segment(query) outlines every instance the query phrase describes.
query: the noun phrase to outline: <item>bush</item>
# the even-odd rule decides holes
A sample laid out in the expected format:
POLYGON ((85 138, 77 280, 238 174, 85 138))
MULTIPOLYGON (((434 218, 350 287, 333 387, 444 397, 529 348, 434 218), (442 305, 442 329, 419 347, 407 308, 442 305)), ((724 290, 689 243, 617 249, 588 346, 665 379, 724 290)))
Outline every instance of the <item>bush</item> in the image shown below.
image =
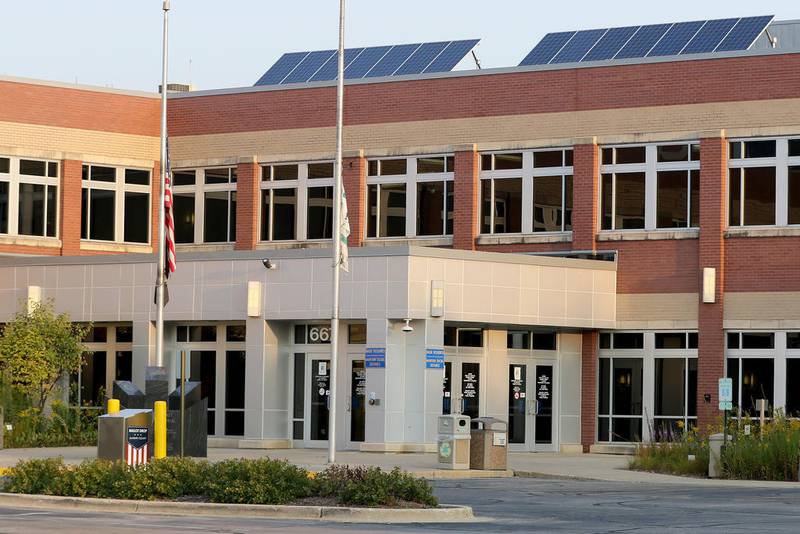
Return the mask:
POLYGON ((741 418, 733 422, 729 431, 732 435, 732 441, 725 445, 722 456, 722 471, 727 478, 789 481, 798 480, 798 469, 800 469, 800 422, 789 420, 779 411, 772 420, 766 422, 763 428, 751 421, 749 417, 741 418), (748 424, 752 430, 749 434, 745 433, 745 428, 748 424))
POLYGON ((379 506, 395 506, 401 501, 412 502, 428 506, 435 506, 439 503, 434 496, 430 485, 423 479, 416 478, 396 468, 387 473, 377 468, 338 466, 331 466, 316 477, 317 492, 323 496, 336 497, 338 502, 345 505, 364 506, 370 507, 379 506))
POLYGON ((5 448, 34 447, 86 446, 97 445, 97 419, 100 414, 100 410, 88 410, 68 406, 58 401, 54 401, 51 406, 51 415, 45 416, 39 408, 24 409, 15 414, 6 417, 6 422, 12 425, 12 431, 5 431, 5 448))
POLYGON ((212 477, 208 482, 208 495, 213 502, 228 503, 271 504, 284 504, 311 495, 312 483, 306 470, 293 465, 284 460, 274 460, 266 458, 253 460, 231 459, 212 465, 212 477))
POLYGON ((696 428, 684 429, 681 422, 678 432, 663 432, 657 435, 664 440, 640 446, 635 457, 631 461, 629 465, 630 469, 678 475, 706 476, 708 471, 709 455, 708 442, 697 434, 696 428), (694 457, 693 461, 689 459, 690 455, 694 457))
POLYGON ((313 479, 308 472, 283 460, 261 459, 232 459, 215 464, 191 459, 169 458, 154 461, 144 467, 132 468, 123 463, 100 460, 88 460, 77 466, 66 466, 61 458, 23 461, 8 471, 4 491, 16 493, 145 500, 174 499, 196 497, 219 503, 264 504, 286 504, 311 496, 333 497, 341 504, 360 506, 393 506, 403 502, 412 502, 435 507, 437 502, 427 481, 416 478, 396 468, 388 473, 375 468, 332 466, 313 479))

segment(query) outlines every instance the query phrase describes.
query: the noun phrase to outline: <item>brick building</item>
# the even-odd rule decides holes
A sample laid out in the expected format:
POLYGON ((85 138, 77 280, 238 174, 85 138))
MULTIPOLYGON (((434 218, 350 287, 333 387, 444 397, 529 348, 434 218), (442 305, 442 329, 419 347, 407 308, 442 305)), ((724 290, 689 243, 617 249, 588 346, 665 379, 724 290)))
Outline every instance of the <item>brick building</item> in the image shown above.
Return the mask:
MULTIPOLYGON (((736 405, 751 412, 758 397, 792 414, 800 410, 795 374, 800 380, 800 229, 800 46, 794 47, 798 23, 771 23, 783 44, 772 49, 761 38, 748 50, 371 78, 346 82, 343 177, 349 205, 353 270, 343 278, 341 382, 349 392, 342 401, 343 447, 367 450, 422 450, 435 442, 435 417, 444 411, 497 416, 511 421, 509 440, 519 450, 567 450, 650 439, 680 423, 704 427, 717 419, 717 378, 733 377, 736 405), (365 348, 385 349, 384 367, 365 366, 365 348), (443 366, 430 355, 440 348, 446 353, 443 366)), ((178 351, 189 351, 192 377, 202 381, 211 406, 210 430, 215 443, 254 447, 315 446, 325 444, 329 285, 335 100, 333 81, 170 94, 168 123, 174 183, 178 270, 171 279, 165 341, 172 374, 178 351), (278 269, 264 270, 261 259, 269 259, 278 269)), ((154 361, 153 254, 157 224, 159 95, 11 78, 0 78, 0 321, 6 320, 29 294, 54 299, 56 307, 96 326, 87 344, 94 350, 78 379, 81 402, 93 402, 117 378, 143 382, 145 366, 154 361)))

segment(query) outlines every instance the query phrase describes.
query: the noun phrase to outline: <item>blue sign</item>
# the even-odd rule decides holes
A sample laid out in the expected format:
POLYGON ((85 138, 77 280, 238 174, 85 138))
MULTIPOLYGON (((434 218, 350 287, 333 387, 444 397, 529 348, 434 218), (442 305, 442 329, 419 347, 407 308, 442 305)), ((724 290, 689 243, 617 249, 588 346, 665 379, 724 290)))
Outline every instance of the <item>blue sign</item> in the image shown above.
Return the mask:
POLYGON ((444 349, 438 348, 428 348, 426 351, 426 369, 442 369, 446 366, 444 364, 445 356, 444 349))
POLYGON ((386 360, 386 351, 385 347, 370 347, 365 349, 365 364, 366 368, 385 368, 386 360))

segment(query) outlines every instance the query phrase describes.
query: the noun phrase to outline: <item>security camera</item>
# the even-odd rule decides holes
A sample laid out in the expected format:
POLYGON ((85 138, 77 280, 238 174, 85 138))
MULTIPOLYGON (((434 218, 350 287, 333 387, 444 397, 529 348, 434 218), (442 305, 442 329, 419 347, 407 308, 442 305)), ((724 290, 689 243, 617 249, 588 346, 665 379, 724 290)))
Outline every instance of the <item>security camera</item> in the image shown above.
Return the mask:
POLYGON ((262 259, 262 263, 264 267, 268 270, 273 270, 277 269, 277 264, 268 259, 264 258, 266 259, 262 259))
POLYGON ((408 333, 413 332, 413 328, 410 323, 412 319, 405 319, 405 324, 402 328, 403 333, 408 333))

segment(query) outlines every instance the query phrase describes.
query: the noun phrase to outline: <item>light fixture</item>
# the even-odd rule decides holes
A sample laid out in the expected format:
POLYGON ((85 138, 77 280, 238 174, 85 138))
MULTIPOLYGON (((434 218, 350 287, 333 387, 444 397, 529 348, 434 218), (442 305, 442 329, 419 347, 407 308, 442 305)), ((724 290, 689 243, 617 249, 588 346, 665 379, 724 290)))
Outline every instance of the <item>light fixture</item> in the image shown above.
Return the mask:
POLYGON ((277 264, 269 259, 266 258, 261 260, 264 267, 268 270, 274 270, 278 268, 277 264))
POLYGON ((406 318, 405 320, 404 318, 405 324, 402 328, 403 333, 408 333, 413 332, 413 328, 410 323, 411 319, 410 318, 406 318))

